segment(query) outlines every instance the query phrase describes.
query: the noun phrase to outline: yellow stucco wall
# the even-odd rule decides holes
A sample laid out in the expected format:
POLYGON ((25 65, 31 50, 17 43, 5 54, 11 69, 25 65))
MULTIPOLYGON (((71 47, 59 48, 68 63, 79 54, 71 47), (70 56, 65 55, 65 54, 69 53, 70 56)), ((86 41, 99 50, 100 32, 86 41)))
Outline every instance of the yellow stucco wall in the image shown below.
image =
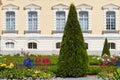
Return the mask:
MULTIPOLYGON (((9 4, 13 4, 19 6, 18 14, 17 23, 18 21, 17 25, 18 24, 17 26, 19 31, 19 34, 24 34, 24 30, 26 27, 26 13, 24 9, 22 8, 32 3, 40 6, 41 7, 40 14, 40 18, 39 16, 40 22, 40 26, 39 26, 41 30, 41 34, 51 34, 52 31, 54 26, 54 15, 53 15, 54 13, 52 9, 50 8, 53 6, 59 4, 64 4, 69 6, 72 2, 73 4, 74 2, 75 6, 82 4, 87 4, 93 7, 93 9, 91 11, 91 26, 92 34, 101 34, 103 29, 104 29, 104 11, 101 9, 104 5, 112 3, 113 4, 120 6, 120 0, 1 0, 2 2, 2 4, 0 8, 0 34, 1 34, 4 27, 3 25, 4 19, 3 13, 2 6, 9 4)), ((117 16, 119 20, 118 23, 118 28, 120 31, 120 21, 119 23, 120 19, 120 10, 118 10, 118 16, 117 16)))

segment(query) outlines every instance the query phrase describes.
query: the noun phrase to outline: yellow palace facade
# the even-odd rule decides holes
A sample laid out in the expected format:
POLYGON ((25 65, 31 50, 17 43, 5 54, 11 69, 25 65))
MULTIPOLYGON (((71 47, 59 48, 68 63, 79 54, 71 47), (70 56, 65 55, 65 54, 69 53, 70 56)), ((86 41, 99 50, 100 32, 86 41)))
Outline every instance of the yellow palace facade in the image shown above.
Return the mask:
POLYGON ((80 23, 84 37, 86 46, 88 53, 88 54, 97 55, 101 55, 101 53, 103 46, 105 38, 107 37, 109 44, 111 54, 119 54, 120 50, 120 0, 1 0, 0 11, 0 54, 9 54, 13 55, 19 53, 22 51, 33 54, 43 54, 47 55, 54 54, 59 54, 60 46, 60 45, 62 38, 64 28, 67 18, 69 7, 69 5, 73 2, 76 7, 76 8, 78 15, 78 19, 80 23))

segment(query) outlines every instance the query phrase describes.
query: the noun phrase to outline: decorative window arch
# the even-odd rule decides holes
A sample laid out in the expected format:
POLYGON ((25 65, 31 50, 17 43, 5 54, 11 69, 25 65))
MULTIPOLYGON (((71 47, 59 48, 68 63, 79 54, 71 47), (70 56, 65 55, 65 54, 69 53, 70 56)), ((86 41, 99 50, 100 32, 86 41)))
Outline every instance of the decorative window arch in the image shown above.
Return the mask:
POLYGON ((81 5, 77 5, 76 7, 78 14, 78 18, 82 29, 84 33, 91 33, 91 11, 93 7, 89 5, 85 4, 79 4, 81 5))
POLYGON ((106 4, 108 5, 104 5, 102 8, 102 9, 104 12, 104 30, 107 30, 112 31, 110 30, 114 31, 112 30, 118 30, 118 26, 117 28, 118 24, 118 18, 116 16, 118 15, 118 11, 120 7, 116 5, 112 4, 106 4))
POLYGON ((28 49, 37 49, 37 43, 35 42, 29 42, 28 45, 28 49))
POLYGON ((54 16, 53 14, 54 18, 54 24, 53 33, 56 33, 57 30, 59 34, 60 31, 63 32, 64 28, 67 18, 66 18, 68 14, 68 12, 69 6, 63 4, 59 4, 57 5, 56 5, 51 8, 54 12, 54 16))
POLYGON ((14 48, 14 42, 7 42, 5 43, 6 47, 7 48, 14 48))
POLYGON ((15 5, 11 4, 6 4, 8 5, 4 5, 2 8, 2 9, 4 12, 5 19, 3 24, 4 26, 4 30, 9 30, 12 31, 10 30, 14 31, 17 30, 17 12, 19 9, 19 7, 15 5))
MULTIPOLYGON (((41 7, 35 4, 30 4, 26 6, 25 5, 24 9, 26 12, 26 24, 27 28, 26 26, 26 31, 34 31, 40 30, 40 26, 39 28, 40 23, 39 19, 40 13, 39 15, 41 8, 41 7)), ((32 32, 30 32, 30 33, 31 33, 32 32)))

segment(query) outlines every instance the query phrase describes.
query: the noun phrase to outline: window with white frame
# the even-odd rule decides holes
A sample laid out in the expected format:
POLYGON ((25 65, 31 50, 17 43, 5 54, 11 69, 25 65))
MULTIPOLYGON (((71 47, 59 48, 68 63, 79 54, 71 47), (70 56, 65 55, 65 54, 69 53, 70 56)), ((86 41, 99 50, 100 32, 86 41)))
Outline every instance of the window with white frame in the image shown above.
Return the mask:
POLYGON ((116 49, 116 47, 115 43, 108 43, 109 48, 112 49, 116 49))
POLYGON ((80 11, 79 14, 79 20, 81 27, 82 30, 88 30, 89 24, 88 12, 86 11, 80 11))
POLYGON ((3 6, 2 5, 2 9, 4 13, 4 18, 5 16, 4 20, 6 21, 3 22, 4 28, 4 30, 13 31, 17 30, 17 13, 19 9, 19 7, 13 4, 8 4, 3 6))
POLYGON ((38 31, 40 29, 39 25, 40 23, 39 18, 40 14, 39 13, 41 9, 42 8, 38 5, 34 4, 29 4, 25 6, 24 9, 26 12, 26 24, 27 28, 26 26, 26 31, 29 31, 27 32, 32 31, 38 31))
POLYGON ((12 42, 7 42, 6 44, 6 48, 14 48, 14 43, 12 42))
POLYGON ((66 18, 65 11, 57 11, 56 14, 56 30, 64 30, 66 20, 65 16, 66 18))
POLYGON ((28 43, 28 49, 37 49, 37 43, 33 42, 29 42, 31 43, 28 43))
POLYGON ((52 34, 53 33, 62 33, 64 29, 66 21, 66 18, 68 14, 69 6, 67 5, 62 4, 58 4, 53 6, 52 5, 52 9, 54 13, 53 16, 54 14, 54 26, 52 34))
POLYGON ((7 11, 6 14, 6 30, 15 30, 15 12, 13 11, 7 11))
POLYGON ((28 14, 28 30, 37 30, 38 28, 38 15, 36 11, 29 11, 28 14))
POLYGON ((106 14, 106 30, 115 30, 116 28, 116 16, 114 11, 107 11, 106 14))
POLYGON ((56 44, 56 49, 60 49, 61 45, 60 41, 59 43, 58 41, 56 44))

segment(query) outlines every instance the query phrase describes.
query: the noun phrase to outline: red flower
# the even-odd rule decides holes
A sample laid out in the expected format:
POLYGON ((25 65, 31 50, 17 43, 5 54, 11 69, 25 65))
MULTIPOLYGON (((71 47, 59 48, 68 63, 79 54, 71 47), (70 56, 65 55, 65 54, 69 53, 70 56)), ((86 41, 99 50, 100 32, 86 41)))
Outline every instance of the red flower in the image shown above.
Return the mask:
POLYGON ((50 60, 49 58, 43 58, 42 63, 45 65, 49 65, 51 61, 50 60))
POLYGON ((39 55, 37 58, 36 56, 35 63, 37 65, 43 64, 42 63, 42 59, 39 55))

